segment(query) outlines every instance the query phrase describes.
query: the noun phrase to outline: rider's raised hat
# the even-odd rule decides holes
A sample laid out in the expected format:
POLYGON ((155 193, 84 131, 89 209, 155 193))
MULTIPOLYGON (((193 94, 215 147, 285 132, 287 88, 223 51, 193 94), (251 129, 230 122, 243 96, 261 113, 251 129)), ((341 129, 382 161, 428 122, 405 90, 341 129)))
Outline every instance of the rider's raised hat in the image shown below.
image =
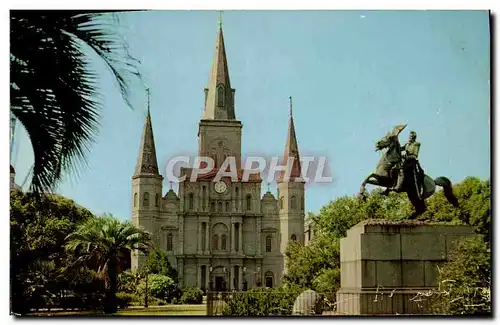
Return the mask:
POLYGON ((408 124, 403 124, 405 125, 398 125, 394 126, 392 133, 394 136, 398 136, 407 125, 408 124))

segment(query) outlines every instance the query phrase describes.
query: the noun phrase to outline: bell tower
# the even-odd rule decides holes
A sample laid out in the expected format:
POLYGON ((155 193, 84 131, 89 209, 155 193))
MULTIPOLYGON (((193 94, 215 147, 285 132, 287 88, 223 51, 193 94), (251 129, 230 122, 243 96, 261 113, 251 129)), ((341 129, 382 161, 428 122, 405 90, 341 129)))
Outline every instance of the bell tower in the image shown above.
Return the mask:
MULTIPOLYGON (((156 219, 159 215, 162 190, 162 183, 163 177, 159 174, 151 118, 150 107, 149 88, 148 91, 148 108, 143 130, 140 148, 134 174, 132 177, 132 223, 136 226, 144 229, 153 235, 153 241, 155 241, 154 234, 156 234, 156 219)), ((146 257, 140 252, 133 251, 131 254, 131 268, 134 269, 141 267, 144 262, 146 257)))
POLYGON ((296 136, 293 117, 292 106, 292 97, 290 97, 290 108, 288 133, 285 148, 283 165, 286 165, 288 160, 292 158, 291 170, 287 171, 289 174, 289 178, 285 177, 286 172, 282 172, 278 180, 278 204, 281 232, 281 241, 280 250, 282 254, 285 254, 287 246, 290 241, 295 241, 303 245, 304 243, 304 220, 305 216, 304 211, 305 195, 304 182, 301 177, 301 168, 299 151, 296 136))
POLYGON ((222 27, 222 23, 220 22, 216 41, 215 52, 210 76, 208 86, 205 90, 205 105, 202 119, 199 124, 198 136, 199 138, 199 155, 212 157, 215 161, 215 167, 219 167, 227 157, 231 156, 235 158, 238 169, 241 167, 241 137, 242 125, 240 121, 236 120, 234 103, 235 89, 231 88, 226 52, 222 27))

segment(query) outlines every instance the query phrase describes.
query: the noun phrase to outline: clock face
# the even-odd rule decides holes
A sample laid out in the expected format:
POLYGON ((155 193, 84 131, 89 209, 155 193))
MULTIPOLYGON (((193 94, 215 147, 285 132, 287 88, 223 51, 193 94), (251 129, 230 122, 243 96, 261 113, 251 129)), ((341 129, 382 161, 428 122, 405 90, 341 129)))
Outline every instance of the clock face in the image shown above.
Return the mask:
POLYGON ((225 193, 227 189, 227 184, 223 181, 218 181, 214 186, 215 191, 220 194, 225 193))

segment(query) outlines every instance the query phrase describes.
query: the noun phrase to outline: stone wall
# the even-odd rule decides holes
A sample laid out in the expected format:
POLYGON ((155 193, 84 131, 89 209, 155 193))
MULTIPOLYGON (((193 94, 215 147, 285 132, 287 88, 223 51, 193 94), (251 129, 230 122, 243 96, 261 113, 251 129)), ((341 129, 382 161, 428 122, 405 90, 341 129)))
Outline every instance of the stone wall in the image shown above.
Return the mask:
POLYGON ((437 288, 438 264, 447 260, 447 254, 454 241, 464 236, 469 236, 474 234, 472 227, 407 221, 398 222, 383 220, 368 219, 362 222, 348 230, 346 237, 341 239, 340 245, 341 275, 341 287, 337 294, 337 311, 341 314, 426 314, 430 298, 425 296, 431 290, 437 288))

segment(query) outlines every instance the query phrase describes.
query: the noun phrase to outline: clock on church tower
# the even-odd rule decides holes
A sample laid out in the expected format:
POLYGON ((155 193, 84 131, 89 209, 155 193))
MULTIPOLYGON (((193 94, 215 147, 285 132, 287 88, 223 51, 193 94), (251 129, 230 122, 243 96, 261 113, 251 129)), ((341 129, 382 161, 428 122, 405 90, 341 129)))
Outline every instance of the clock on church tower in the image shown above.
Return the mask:
POLYGON ((215 191, 219 194, 222 194, 226 192, 227 190, 227 184, 223 181, 219 181, 215 183, 214 187, 215 191))

